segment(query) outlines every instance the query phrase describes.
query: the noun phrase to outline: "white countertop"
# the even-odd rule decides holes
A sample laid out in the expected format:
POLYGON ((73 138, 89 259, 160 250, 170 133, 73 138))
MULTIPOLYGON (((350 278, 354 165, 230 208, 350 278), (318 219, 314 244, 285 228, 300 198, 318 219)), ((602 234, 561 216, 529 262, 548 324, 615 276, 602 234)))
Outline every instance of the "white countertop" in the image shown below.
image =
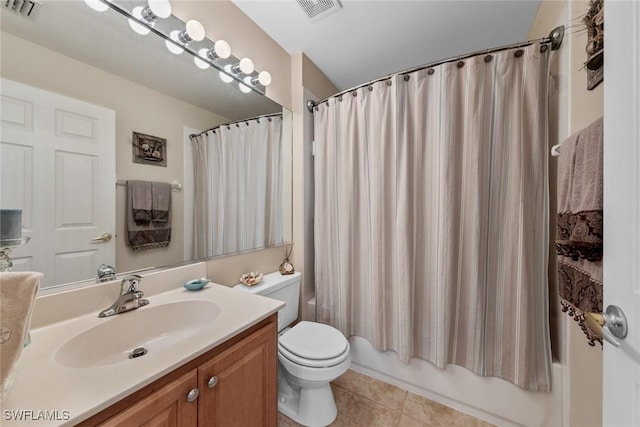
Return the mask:
POLYGON ((137 310, 164 304, 189 300, 211 300, 221 307, 220 315, 202 330, 174 345, 138 358, 103 366, 80 368, 65 367, 55 360, 55 353, 66 341, 84 331, 120 316, 128 316, 128 312, 108 318, 97 318, 97 312, 31 330, 31 345, 24 349, 12 376, 13 382, 3 400, 0 423, 3 427, 16 426, 24 427, 33 425, 46 426, 73 425, 86 419, 174 370, 276 312, 283 306, 283 302, 250 294, 219 285, 210 283, 202 291, 190 292, 181 287, 177 289, 149 297, 150 304, 137 310))

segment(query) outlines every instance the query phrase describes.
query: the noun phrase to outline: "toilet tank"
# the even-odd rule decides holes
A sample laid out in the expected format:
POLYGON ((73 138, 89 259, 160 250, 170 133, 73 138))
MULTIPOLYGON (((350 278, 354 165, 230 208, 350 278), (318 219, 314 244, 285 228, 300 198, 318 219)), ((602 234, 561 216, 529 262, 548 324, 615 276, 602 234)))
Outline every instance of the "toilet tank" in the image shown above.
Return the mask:
POLYGON ((298 316, 298 312, 301 277, 301 273, 297 272, 290 275, 281 275, 278 271, 264 275, 263 279, 259 284, 252 286, 248 286, 243 284, 239 284, 233 287, 236 289, 283 301, 287 304, 278 311, 278 331, 280 331, 294 322, 298 316))

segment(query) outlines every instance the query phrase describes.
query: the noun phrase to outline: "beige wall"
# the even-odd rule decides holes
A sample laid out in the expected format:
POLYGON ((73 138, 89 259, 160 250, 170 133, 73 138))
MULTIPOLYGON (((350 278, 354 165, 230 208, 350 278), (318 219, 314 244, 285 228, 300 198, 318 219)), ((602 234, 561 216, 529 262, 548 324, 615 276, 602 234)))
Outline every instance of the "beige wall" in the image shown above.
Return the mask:
POLYGON ((295 62, 297 67, 302 66, 302 86, 309 91, 314 94, 317 98, 322 99, 326 98, 337 93, 338 89, 306 55, 300 53, 293 56, 295 62))
MULTIPOLYGON (((555 280, 555 265, 550 275, 554 280, 552 284, 551 307, 551 317, 554 334, 554 355, 558 356, 564 367, 564 425, 585 427, 600 426, 602 418, 602 351, 600 346, 590 347, 576 322, 560 311, 555 280)), ((552 117, 550 133, 550 146, 555 144, 583 128, 603 114, 603 83, 592 91, 586 91, 586 72, 582 69, 586 58, 586 34, 575 34, 576 28, 568 30, 560 50, 552 55, 551 72, 550 116, 552 117)), ((542 2, 528 38, 537 38, 546 36, 553 27, 562 24, 566 26, 579 22, 580 18, 588 9, 588 1, 547 0, 542 2)), ((551 157, 550 170, 552 186, 555 182, 557 159, 551 157)), ((552 216, 555 216, 555 200, 552 202, 552 216)), ((551 188, 554 199, 555 188, 551 188)), ((555 229, 551 235, 555 235, 555 229)))
MULTIPOLYGON (((2 64, 1 75, 6 78, 115 110, 116 114, 116 175, 118 180, 139 179, 164 182, 183 181, 183 126, 202 129, 227 120, 220 116, 155 91, 6 33, 2 33, 2 64), (132 163, 132 131, 167 138, 167 167, 162 167, 132 163), (44 69, 42 64, 56 64, 44 69)), ((183 260, 184 219, 183 214, 183 192, 174 192, 172 202, 172 240, 169 247, 137 252, 133 252, 126 244, 125 223, 125 203, 126 187, 118 186, 116 192, 116 267, 120 272, 152 266, 171 265, 183 260)))
MULTIPOLYGON (((284 258, 284 253, 287 246, 280 246, 258 251, 235 255, 224 256, 206 261, 207 272, 208 278, 217 283, 227 286, 232 286, 238 284, 240 276, 244 273, 254 271, 258 271, 265 274, 277 271, 284 258)), ((298 267, 294 261, 294 267, 298 272, 298 267)))

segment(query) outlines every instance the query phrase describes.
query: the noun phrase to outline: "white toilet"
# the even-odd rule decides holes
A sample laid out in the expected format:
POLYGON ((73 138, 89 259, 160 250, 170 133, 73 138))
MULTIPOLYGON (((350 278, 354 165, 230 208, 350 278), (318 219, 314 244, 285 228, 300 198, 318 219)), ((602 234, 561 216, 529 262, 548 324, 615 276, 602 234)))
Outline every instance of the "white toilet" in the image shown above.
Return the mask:
POLYGON ((300 273, 285 275, 276 272, 265 275, 262 282, 251 287, 242 284, 236 285, 237 289, 287 302, 278 314, 278 408, 280 412, 297 422, 306 426, 326 426, 333 422, 338 414, 331 388, 329 383, 347 371, 351 364, 349 343, 342 333, 329 325, 305 321, 300 322, 292 328, 287 327, 298 317, 298 309, 301 277, 300 273))

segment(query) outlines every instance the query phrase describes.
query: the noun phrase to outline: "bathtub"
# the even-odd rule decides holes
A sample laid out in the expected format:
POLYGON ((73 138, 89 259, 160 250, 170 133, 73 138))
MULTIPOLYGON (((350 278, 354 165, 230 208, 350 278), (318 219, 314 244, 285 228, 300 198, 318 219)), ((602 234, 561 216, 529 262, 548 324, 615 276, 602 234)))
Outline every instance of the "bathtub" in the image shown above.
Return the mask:
POLYGON ((402 363, 393 352, 381 352, 374 349, 368 341, 359 337, 351 337, 351 347, 352 369, 458 410, 499 426, 555 427, 563 425, 562 405, 563 397, 562 383, 563 373, 561 364, 555 362, 552 367, 552 389, 551 393, 529 392, 501 379, 480 377, 461 367, 449 365, 446 370, 442 370, 427 362, 415 358, 408 364, 402 363))

